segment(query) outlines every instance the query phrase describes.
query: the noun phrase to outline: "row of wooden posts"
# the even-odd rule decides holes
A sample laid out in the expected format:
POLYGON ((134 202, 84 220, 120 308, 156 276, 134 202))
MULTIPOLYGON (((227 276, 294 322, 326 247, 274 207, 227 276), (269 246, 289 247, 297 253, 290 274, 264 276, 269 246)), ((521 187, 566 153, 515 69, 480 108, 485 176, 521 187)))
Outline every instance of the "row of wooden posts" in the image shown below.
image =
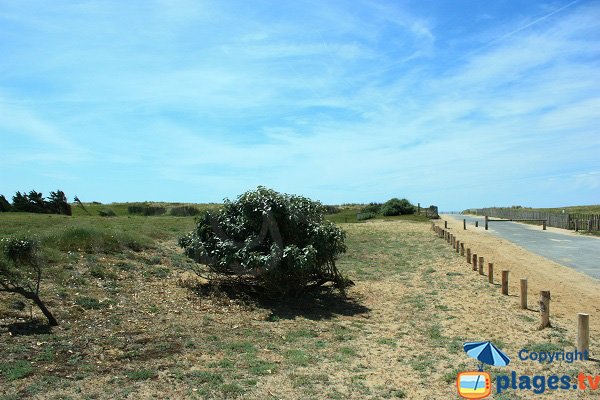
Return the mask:
MULTIPOLYGON (((478 271, 479 275, 484 275, 484 257, 476 254, 472 253, 471 248, 466 248, 465 243, 461 241, 452 233, 448 229, 447 221, 444 221, 444 229, 432 222, 432 228, 440 238, 444 238, 460 256, 465 257, 468 264, 472 264, 472 271, 478 271)), ((589 314, 578 313, 578 329, 577 348, 579 352, 587 351, 589 356, 589 314)), ((541 290, 539 303, 540 317, 541 320, 540 329, 550 327, 550 291, 546 290, 541 290)), ((527 279, 523 278, 520 281, 520 309, 528 309, 527 295, 528 291, 527 279)), ((508 295, 508 288, 509 270, 501 270, 501 291, 503 295, 508 295)), ((490 262, 487 263, 488 280, 490 284, 494 284, 494 264, 490 262)))

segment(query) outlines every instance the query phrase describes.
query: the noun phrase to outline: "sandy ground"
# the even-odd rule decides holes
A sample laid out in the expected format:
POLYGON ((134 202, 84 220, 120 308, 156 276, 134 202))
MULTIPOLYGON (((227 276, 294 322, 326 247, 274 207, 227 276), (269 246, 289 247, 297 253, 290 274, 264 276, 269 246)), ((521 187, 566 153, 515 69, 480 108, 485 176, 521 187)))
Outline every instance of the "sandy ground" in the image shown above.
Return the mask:
MULTIPOLYGON (((409 295, 421 296, 429 303, 422 311, 421 321, 413 317, 420 312, 411 307, 402 307, 397 321, 410 320, 417 329, 407 329, 402 341, 401 357, 419 358, 421 354, 432 359, 438 358, 430 378, 439 382, 447 374, 455 371, 475 369, 473 361, 462 352, 462 341, 479 341, 490 340, 502 347, 512 359, 512 364, 505 368, 492 368, 493 372, 500 374, 511 373, 548 376, 552 374, 576 376, 579 371, 599 375, 600 339, 600 281, 529 252, 509 242, 479 231, 463 231, 461 221, 448 218, 448 230, 476 254, 485 258, 484 276, 480 276, 468 263, 448 246, 450 254, 446 260, 432 263, 433 274, 415 276, 411 283, 389 282, 370 286, 365 297, 373 313, 382 312, 378 319, 382 322, 390 318, 388 301, 400 290, 409 295), (543 344, 554 345, 569 351, 577 342, 577 315, 581 312, 590 314, 590 351, 592 362, 540 364, 536 362, 519 360, 517 354, 521 349, 543 344), (437 342, 429 340, 426 330, 432 328, 432 322, 441 326, 441 337, 458 339, 461 350, 454 354, 435 347, 437 342), (552 299, 550 307, 552 327, 541 330, 538 303, 540 290, 550 290, 552 299), (518 299, 520 278, 528 278, 528 309, 522 310, 518 299), (509 270, 509 296, 501 295, 499 282, 502 270, 509 270), (494 263, 494 286, 488 283, 487 262, 494 263), (404 313, 414 316, 408 318, 404 313)), ((400 383, 400 387, 406 388, 410 381, 419 381, 413 368, 404 368, 402 364, 391 370, 390 365, 398 365, 390 360, 373 358, 373 364, 378 366, 378 375, 400 383)), ((424 398, 440 399, 456 397, 454 384, 425 386, 422 381, 407 391, 407 398, 419 399, 424 398)), ((571 399, 597 397, 600 391, 592 392, 546 390, 542 398, 571 399)), ((516 390, 505 397, 496 395, 489 398, 504 399, 539 398, 539 395, 526 390, 516 390)), ((399 224, 397 234, 408 231, 399 224)))

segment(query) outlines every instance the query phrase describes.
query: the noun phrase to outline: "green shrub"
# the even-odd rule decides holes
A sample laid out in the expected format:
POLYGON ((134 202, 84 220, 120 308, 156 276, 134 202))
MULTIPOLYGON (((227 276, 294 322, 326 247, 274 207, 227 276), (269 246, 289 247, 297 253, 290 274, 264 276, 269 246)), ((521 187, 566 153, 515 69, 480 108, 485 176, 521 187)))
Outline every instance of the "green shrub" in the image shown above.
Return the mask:
POLYGON ((193 216, 199 215, 201 211, 195 207, 191 206, 180 206, 178 207, 174 207, 169 210, 169 214, 172 216, 184 217, 193 216))
POLYGON ((92 297, 80 297, 75 300, 75 304, 76 304, 88 310, 96 310, 104 308, 108 305, 107 304, 101 302, 97 299, 92 297))
POLYGON ((117 275, 113 272, 101 265, 96 264, 98 265, 92 265, 89 270, 90 274, 91 275, 95 278, 102 279, 117 279, 117 275))
POLYGON ((128 213, 141 215, 148 216, 155 216, 162 215, 166 213, 166 208, 159 206, 153 206, 146 204, 136 205, 128 206, 128 213))
POLYGON ((371 214, 376 215, 380 213, 382 207, 382 203, 378 203, 372 202, 362 208, 360 212, 366 214, 371 214))
POLYGON ((341 211, 339 207, 334 205, 326 205, 325 208, 325 213, 329 215, 336 214, 340 212, 341 211))
POLYGON ((385 216, 393 216, 410 214, 414 214, 416 210, 414 205, 413 205, 406 199, 401 199, 393 198, 384 203, 381 209, 381 213, 385 216))
POLYGON ((376 217, 376 214, 371 212, 361 212, 356 215, 356 219, 359 221, 361 221, 371 219, 376 217))
POLYGON ((25 238, 8 237, 1 240, 3 253, 4 253, 5 257, 14 262, 23 263, 29 263, 34 261, 35 254, 39 249, 39 243, 32 239, 25 238))
POLYGON ((197 261, 208 266, 215 273, 252 279, 270 296, 282 296, 299 293, 312 286, 319 286, 327 282, 333 282, 334 286, 342 290, 350 282, 341 276, 335 265, 336 258, 345 251, 345 233, 332 222, 324 220, 325 209, 320 203, 301 196, 282 194, 259 186, 257 190, 244 193, 235 201, 225 200, 223 208, 214 213, 208 212, 201 216, 194 231, 180 239, 179 244, 184 248, 187 255, 197 261))

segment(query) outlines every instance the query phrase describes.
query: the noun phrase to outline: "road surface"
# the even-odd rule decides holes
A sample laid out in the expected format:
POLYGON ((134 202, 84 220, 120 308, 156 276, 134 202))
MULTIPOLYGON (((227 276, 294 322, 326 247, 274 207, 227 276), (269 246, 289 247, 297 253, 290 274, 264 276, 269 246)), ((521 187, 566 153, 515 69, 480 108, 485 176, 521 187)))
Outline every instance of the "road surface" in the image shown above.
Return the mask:
MULTIPOLYGON (((530 225, 514 222, 490 222, 488 232, 518 245, 528 250, 558 263, 575 269, 600 280, 600 238, 591 237, 546 231, 543 231, 541 226, 530 225)), ((450 215, 458 220, 467 219, 467 229, 479 229, 484 230, 484 217, 479 217, 464 215, 450 215), (479 221, 479 228, 474 227, 475 221, 479 221)))

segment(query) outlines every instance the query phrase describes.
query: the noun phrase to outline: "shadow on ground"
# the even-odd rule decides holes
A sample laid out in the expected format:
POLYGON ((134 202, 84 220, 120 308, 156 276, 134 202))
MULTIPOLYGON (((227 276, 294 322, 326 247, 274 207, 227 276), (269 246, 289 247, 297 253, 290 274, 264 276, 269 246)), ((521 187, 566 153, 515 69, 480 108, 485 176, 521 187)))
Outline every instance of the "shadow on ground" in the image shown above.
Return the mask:
POLYGON ((23 335, 52 334, 52 327, 46 323, 33 319, 35 320, 12 322, 13 323, 0 324, 0 334, 2 333, 9 332, 10 334, 15 336, 19 335, 23 335))
POLYGON ((312 320, 324 320, 333 318, 337 316, 351 316, 370 313, 370 309, 362 305, 359 300, 348 296, 330 286, 318 286, 297 295, 289 297, 279 298, 268 296, 262 288, 252 281, 238 280, 215 280, 188 288, 201 297, 220 297, 225 296, 229 299, 241 302, 250 306, 266 309, 272 311, 268 319, 293 319, 300 316, 312 320))

